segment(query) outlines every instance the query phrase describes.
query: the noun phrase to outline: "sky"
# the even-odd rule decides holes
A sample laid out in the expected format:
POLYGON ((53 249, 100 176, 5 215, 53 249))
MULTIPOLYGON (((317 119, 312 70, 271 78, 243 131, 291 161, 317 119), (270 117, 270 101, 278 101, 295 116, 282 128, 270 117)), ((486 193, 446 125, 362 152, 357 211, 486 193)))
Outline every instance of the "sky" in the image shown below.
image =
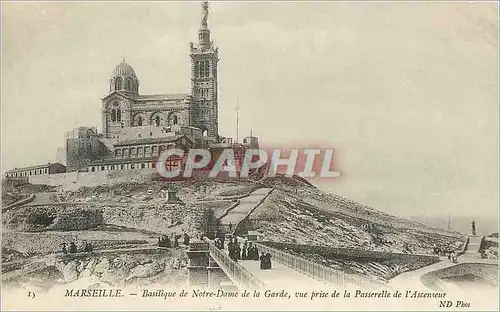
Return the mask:
MULTIPOLYGON (((333 181, 320 181, 316 184, 324 189, 399 216, 425 215, 436 216, 444 215, 498 217, 498 6, 492 2, 211 2, 208 21, 214 42, 219 48, 219 132, 226 136, 235 136, 235 105, 240 106, 240 135, 247 135, 251 128, 262 144, 274 146, 319 144, 335 148, 342 177, 333 181)), ((2 172, 17 167, 55 161, 56 149, 63 146, 65 132, 82 125, 100 127, 101 98, 109 91, 108 79, 114 67, 124 57, 133 66, 140 79, 140 94, 189 92, 189 41, 195 41, 201 17, 201 4, 196 2, 2 2, 2 172)))

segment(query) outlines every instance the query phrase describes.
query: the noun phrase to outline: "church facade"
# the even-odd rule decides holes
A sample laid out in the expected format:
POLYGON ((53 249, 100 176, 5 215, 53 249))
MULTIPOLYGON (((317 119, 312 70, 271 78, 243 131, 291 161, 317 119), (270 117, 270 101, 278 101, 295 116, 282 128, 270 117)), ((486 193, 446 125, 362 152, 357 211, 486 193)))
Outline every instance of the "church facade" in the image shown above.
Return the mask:
POLYGON ((189 93, 181 94, 160 94, 142 95, 139 91, 140 82, 134 69, 124 60, 114 68, 109 81, 109 94, 102 99, 102 130, 106 139, 119 139, 123 128, 152 126, 157 127, 166 127, 176 125, 195 127, 201 130, 202 135, 208 140, 217 142, 219 138, 218 127, 218 81, 217 77, 218 65, 218 49, 211 40, 208 25, 208 3, 204 2, 202 7, 203 15, 198 33, 198 39, 197 43, 190 42, 191 82, 191 89, 189 93))

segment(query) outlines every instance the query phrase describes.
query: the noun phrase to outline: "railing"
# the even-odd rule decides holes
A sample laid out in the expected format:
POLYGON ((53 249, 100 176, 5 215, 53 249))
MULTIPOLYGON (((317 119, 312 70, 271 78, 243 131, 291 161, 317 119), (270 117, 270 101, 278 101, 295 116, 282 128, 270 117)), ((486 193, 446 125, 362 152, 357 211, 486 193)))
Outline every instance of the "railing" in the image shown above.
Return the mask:
POLYGON ((233 282, 248 289, 257 289, 261 288, 265 285, 247 270, 243 267, 234 261, 222 250, 216 247, 214 243, 207 238, 204 239, 208 244, 210 255, 217 263, 220 267, 228 276, 233 282))
POLYGON ((278 250, 262 244, 254 242, 254 243, 258 248, 261 253, 270 253, 275 261, 279 262, 289 267, 294 270, 302 273, 320 281, 326 282, 332 284, 345 286, 347 284, 353 284, 359 286, 371 286, 380 285, 381 283, 362 276, 344 273, 306 259, 291 254, 283 251, 278 250))

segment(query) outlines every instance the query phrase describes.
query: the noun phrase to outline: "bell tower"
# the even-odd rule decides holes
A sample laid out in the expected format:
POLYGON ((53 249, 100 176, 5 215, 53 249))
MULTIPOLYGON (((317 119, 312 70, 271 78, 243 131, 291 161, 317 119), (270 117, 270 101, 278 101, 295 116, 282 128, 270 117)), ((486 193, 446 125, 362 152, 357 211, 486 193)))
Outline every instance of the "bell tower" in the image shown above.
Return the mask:
POLYGON ((193 101, 191 105, 191 125, 202 129, 204 137, 218 141, 218 79, 217 75, 218 71, 218 48, 216 48, 210 38, 210 31, 208 27, 208 1, 202 2, 202 17, 200 27, 198 31, 198 43, 190 42, 191 74, 191 93, 193 101))

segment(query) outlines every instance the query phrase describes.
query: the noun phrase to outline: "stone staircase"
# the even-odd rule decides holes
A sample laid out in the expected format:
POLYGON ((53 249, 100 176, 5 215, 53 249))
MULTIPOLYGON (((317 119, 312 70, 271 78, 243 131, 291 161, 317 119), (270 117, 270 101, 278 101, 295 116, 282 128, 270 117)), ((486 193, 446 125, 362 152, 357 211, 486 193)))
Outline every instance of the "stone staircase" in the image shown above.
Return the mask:
POLYGON ((469 240, 464 256, 474 258, 479 258, 480 256, 480 251, 482 240, 485 238, 482 236, 469 236, 469 240))

